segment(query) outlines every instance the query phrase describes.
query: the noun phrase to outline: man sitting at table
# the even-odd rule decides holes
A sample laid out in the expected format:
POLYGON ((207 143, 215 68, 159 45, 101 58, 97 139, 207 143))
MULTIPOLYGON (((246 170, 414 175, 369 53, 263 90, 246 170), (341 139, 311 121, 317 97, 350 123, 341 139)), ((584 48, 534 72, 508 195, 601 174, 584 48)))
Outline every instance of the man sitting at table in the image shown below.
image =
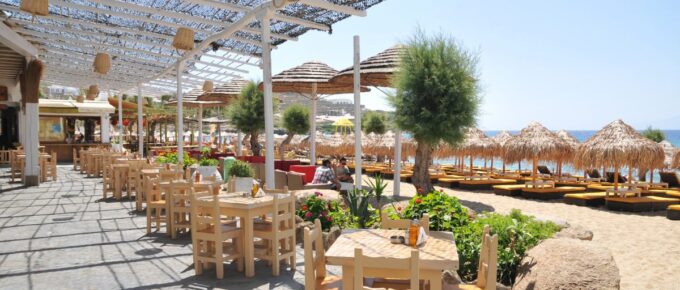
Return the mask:
POLYGON ((322 160, 322 166, 316 168, 315 174, 313 179, 311 183, 314 184, 325 184, 332 183, 331 189, 340 189, 340 184, 335 175, 334 171, 331 167, 331 163, 329 159, 322 160))

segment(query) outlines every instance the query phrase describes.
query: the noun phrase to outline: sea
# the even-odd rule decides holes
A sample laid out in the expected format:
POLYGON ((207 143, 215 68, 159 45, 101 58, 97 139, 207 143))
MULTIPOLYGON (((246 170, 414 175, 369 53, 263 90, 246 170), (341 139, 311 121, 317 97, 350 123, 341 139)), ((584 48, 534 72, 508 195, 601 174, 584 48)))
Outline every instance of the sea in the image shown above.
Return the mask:
MULTIPOLYGON (((662 130, 665 135, 665 139, 675 147, 680 147, 680 130, 662 130)), ((598 131, 595 130, 567 130, 571 135, 581 142, 583 142, 592 136, 598 131)), ((525 169, 529 169, 531 166, 530 162, 524 162, 520 163, 506 164, 506 169, 515 170, 520 168, 525 169)), ((443 159, 435 159, 432 163, 439 164, 453 164, 455 160, 448 158, 443 159)), ((476 159, 473 162, 474 166, 484 166, 486 161, 486 166, 490 166, 490 160, 476 159)), ((583 172, 576 172, 570 165, 564 165, 562 170, 564 173, 581 174, 583 172)), ((554 172, 557 166, 554 162, 539 162, 539 164, 548 166, 551 171, 554 172)), ((502 131, 500 130, 489 130, 484 131, 487 136, 492 137, 502 131)), ((494 168, 500 168, 502 165, 502 161, 498 160, 494 160, 494 168)), ((519 131, 506 130, 513 135, 519 134, 519 131)), ((659 180, 658 174, 655 174, 655 180, 659 180)), ((627 173, 627 169, 622 169, 622 173, 627 173)), ((469 164, 469 159, 466 158, 465 164, 469 164)), ((409 158, 410 163, 414 161, 414 158, 409 158)), ((637 176, 636 170, 633 170, 635 176, 637 176)))

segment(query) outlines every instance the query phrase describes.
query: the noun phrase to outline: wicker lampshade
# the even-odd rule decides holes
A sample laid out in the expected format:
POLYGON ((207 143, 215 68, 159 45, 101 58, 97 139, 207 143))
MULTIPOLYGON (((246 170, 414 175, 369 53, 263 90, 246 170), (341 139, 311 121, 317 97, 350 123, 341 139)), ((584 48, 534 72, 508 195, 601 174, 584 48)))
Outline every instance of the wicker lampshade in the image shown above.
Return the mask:
POLYGON ((93 67, 94 65, 94 71, 101 74, 107 74, 111 67, 111 60, 110 56, 106 53, 97 53, 96 58, 95 56, 93 67))
POLYGON ((190 50, 194 48, 194 31, 188 28, 180 27, 177 31, 172 43, 173 47, 179 50, 190 50))
POLYGON ((48 5, 49 0, 21 0, 20 7, 21 10, 30 13, 34 16, 37 15, 42 16, 46 16, 49 14, 48 5))
POLYGON ((214 88, 214 85, 212 81, 206 80, 203 84, 203 92, 212 92, 214 88))
MULTIPOLYGON (((85 99, 86 98, 82 95, 78 95, 76 98, 76 102, 81 103, 83 103, 85 99)), ((88 98, 86 99, 90 100, 90 96, 88 93, 88 98)))
POLYGON ((97 85, 90 85, 89 90, 88 88, 88 93, 86 94, 90 95, 92 94, 94 95, 98 95, 100 91, 99 90, 97 85))

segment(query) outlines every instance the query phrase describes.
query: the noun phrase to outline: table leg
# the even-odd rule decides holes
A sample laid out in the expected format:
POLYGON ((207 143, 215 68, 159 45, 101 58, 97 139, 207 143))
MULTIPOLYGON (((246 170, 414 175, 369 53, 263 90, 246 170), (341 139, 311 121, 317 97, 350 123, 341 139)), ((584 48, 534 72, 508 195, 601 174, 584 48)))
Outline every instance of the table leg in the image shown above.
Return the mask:
POLYGON ((248 215, 241 217, 241 224, 244 229, 244 249, 245 271, 245 277, 252 277, 255 275, 254 270, 254 245, 253 241, 254 237, 253 228, 253 217, 248 215))
POLYGON ((423 279, 429 281, 430 288, 428 289, 433 290, 441 290, 442 288, 442 271, 440 270, 430 270, 426 271, 420 271, 423 275, 423 279))
POLYGON ((172 231, 173 215, 171 211, 172 197, 171 192, 167 191, 169 192, 166 192, 166 235, 168 236, 172 236, 172 231))
POLYGON ((353 284, 353 279, 354 279, 353 275, 354 271, 352 266, 342 266, 342 282, 343 290, 352 290, 354 285, 353 284))

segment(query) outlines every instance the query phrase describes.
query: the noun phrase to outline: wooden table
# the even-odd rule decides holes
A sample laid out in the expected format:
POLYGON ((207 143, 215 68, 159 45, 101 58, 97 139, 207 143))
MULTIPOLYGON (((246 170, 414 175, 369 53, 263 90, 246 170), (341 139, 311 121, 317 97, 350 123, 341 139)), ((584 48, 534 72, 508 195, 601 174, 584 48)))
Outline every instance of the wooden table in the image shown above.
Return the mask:
MULTIPOLYGON (((365 256, 393 258, 410 258, 411 247, 401 244, 392 244, 389 239, 390 236, 404 236, 405 230, 392 230, 370 229, 368 230, 343 230, 340 236, 326 253, 326 260, 328 265, 337 265, 342 266, 343 290, 353 289, 353 278, 354 248, 361 248, 365 256)), ((431 290, 442 290, 442 270, 458 270, 459 264, 457 249, 451 232, 439 232, 431 231, 427 241, 419 247, 419 255, 420 279, 429 280, 431 290)), ((366 269, 365 272, 367 276, 384 274, 385 270, 375 269, 366 269)), ((376 278, 392 278, 379 276, 376 278)))
MULTIPOLYGON (((47 162, 51 159, 51 155, 43 153, 39 153, 39 159, 38 164, 40 171, 39 182, 45 182, 47 179, 47 169, 46 171, 47 162)), ((14 171, 17 170, 21 172, 21 176, 18 176, 23 180, 25 174, 24 170, 26 159, 26 154, 17 154, 16 157, 18 161, 18 165, 21 169, 12 168, 12 180, 14 177, 14 171)))
POLYGON ((254 277, 254 246, 253 219, 271 212, 273 204, 273 195, 267 195, 263 197, 255 198, 243 197, 243 192, 238 193, 228 193, 218 195, 221 210, 223 215, 230 216, 235 216, 240 218, 240 222, 244 232, 244 243, 245 277, 254 277))

